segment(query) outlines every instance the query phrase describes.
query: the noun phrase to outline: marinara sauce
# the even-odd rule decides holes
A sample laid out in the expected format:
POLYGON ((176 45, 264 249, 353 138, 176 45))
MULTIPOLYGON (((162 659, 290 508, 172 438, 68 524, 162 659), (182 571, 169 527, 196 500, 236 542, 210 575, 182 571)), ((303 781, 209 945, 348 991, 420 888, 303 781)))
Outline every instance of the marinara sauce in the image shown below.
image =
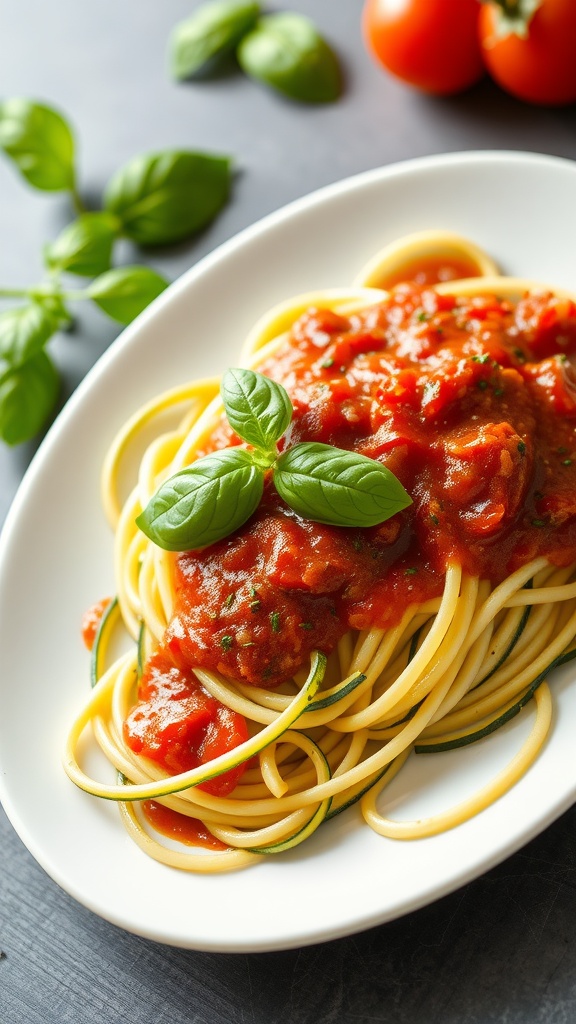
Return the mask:
MULTIPOLYGON (((456 559, 468 573, 496 582, 539 554, 560 565, 576 560, 576 347, 576 304, 547 293, 526 295, 516 305, 495 295, 457 299, 414 284, 398 285, 383 303, 347 318, 325 309, 310 309, 295 323, 288 341, 259 370, 286 386, 294 407, 294 417, 280 448, 305 440, 323 442, 362 453, 385 464, 400 480, 412 498, 412 505, 379 526, 364 530, 325 526, 302 519, 287 507, 268 483, 260 508, 238 532, 204 550, 177 555, 174 566, 176 607, 158 656, 188 679, 195 664, 262 688, 275 686, 305 664, 314 648, 329 652, 348 628, 388 627, 398 622, 408 605, 441 595, 447 563, 456 559)), ((223 420, 212 437, 212 448, 241 443, 223 420)))
POLYGON ((103 617, 107 609, 111 602, 111 598, 107 597, 98 601, 87 610, 82 617, 81 628, 82 639, 87 649, 92 650, 103 617))
POLYGON ((430 285, 478 276, 480 272, 478 265, 470 255, 460 254, 430 254, 426 256, 420 254, 415 257, 405 259, 396 267, 383 273, 379 280, 374 282, 373 286, 388 290, 401 283, 409 281, 421 285, 430 285))

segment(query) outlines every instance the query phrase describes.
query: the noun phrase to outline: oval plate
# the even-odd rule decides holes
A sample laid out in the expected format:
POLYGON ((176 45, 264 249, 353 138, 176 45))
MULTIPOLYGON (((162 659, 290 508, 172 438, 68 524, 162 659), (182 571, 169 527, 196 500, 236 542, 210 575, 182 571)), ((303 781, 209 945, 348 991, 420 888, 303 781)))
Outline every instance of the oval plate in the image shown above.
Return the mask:
MULTIPOLYGON (((235 365, 243 339, 259 316, 275 303, 311 289, 348 285, 377 250, 402 234, 427 229, 448 229, 470 237, 492 255, 504 271, 570 288, 576 283, 576 165, 564 160, 529 154, 490 152, 431 157, 369 172, 324 189, 273 214, 218 249, 177 281, 115 342, 77 390, 42 444, 13 503, 0 543, 0 797, 17 832, 42 867, 77 900, 114 924, 155 940, 184 947, 233 952, 291 948, 352 933, 416 909, 471 880, 519 848, 569 807, 576 796, 576 763, 573 753, 576 683, 570 666, 554 677, 555 719, 551 738, 535 765, 512 791, 475 819, 444 835, 405 844, 383 839, 362 825, 354 808, 325 825, 304 847, 236 874, 203 877, 184 874, 151 861, 125 836, 115 807, 77 791, 61 769, 61 753, 66 730, 88 687, 88 658, 79 637, 82 611, 113 590, 112 541, 99 504, 99 468, 108 443, 129 414, 161 389, 235 365)), ((434 757, 413 757, 387 792, 388 811, 399 817, 421 816, 448 807, 479 787, 514 754, 531 723, 529 712, 493 737, 468 749, 434 757)))

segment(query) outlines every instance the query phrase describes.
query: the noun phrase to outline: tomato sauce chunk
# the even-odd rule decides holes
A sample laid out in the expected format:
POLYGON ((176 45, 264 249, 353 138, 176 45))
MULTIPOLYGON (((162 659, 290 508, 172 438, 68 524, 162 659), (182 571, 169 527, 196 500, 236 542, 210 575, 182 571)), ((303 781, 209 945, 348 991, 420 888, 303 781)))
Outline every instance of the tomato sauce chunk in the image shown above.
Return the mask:
MULTIPOLYGON (((310 309, 296 321, 287 341, 259 369, 287 387, 295 412, 281 447, 305 440, 323 442, 359 452, 388 466, 409 492, 413 503, 380 526, 364 530, 325 526, 302 519, 284 504, 268 481, 260 508, 239 531, 208 548, 174 557, 175 608, 162 645, 162 656, 173 668, 149 666, 141 687, 141 705, 128 719, 129 740, 173 770, 183 770, 239 738, 237 721, 224 721, 212 698, 191 682, 194 665, 214 670, 228 678, 260 687, 275 687, 308 665, 311 650, 331 651, 346 630, 396 625, 407 606, 442 594, 447 564, 457 560, 466 572, 497 583, 529 559, 542 555, 562 566, 576 559, 576 305, 547 293, 527 295, 515 304, 496 295, 466 297, 440 296, 425 285, 398 284, 384 302, 347 318, 319 308, 310 309), (163 695, 154 698, 155 713, 145 709, 160 672, 163 695)), ((205 450, 240 442, 223 420, 205 450)))
POLYGON ((189 846, 206 848, 212 851, 222 851, 229 848, 209 832, 205 825, 199 820, 181 813, 152 800, 142 802, 142 810, 145 818, 156 831, 169 838, 189 846))
POLYGON ((107 609, 111 603, 111 598, 107 597, 100 600, 86 610, 82 618, 81 627, 81 633, 84 644, 88 650, 92 650, 103 617, 107 609))
POLYGON ((430 285, 468 278, 475 277, 480 273, 478 265, 468 254, 447 254, 437 253, 424 257, 420 255, 411 259, 407 259, 392 270, 382 275, 375 286, 387 289, 404 282, 412 282, 419 285, 430 285))
MULTIPOLYGON (((133 751, 157 762, 171 774, 180 774, 204 764, 244 742, 248 737, 245 720, 242 716, 226 708, 203 688, 191 671, 175 665, 169 653, 161 646, 148 661, 139 686, 137 703, 124 722, 124 740, 133 751)), ((244 764, 198 786, 212 795, 224 796, 234 789, 244 770, 244 764)))

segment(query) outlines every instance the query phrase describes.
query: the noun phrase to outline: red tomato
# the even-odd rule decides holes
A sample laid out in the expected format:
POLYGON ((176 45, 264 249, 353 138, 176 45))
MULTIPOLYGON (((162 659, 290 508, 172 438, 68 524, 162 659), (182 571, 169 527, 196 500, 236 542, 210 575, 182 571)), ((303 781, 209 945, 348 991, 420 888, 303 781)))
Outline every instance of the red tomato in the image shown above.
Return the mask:
POLYGON ((398 77, 424 91, 439 95, 449 95, 466 89, 481 78, 484 70, 478 38, 478 0, 366 0, 363 10, 362 27, 367 47, 383 66, 398 77))
POLYGON ((525 37, 510 31, 505 35, 498 31, 504 27, 502 6, 497 3, 489 3, 482 6, 479 19, 479 29, 485 64, 493 78, 508 92, 525 101, 546 105, 563 105, 576 101, 576 0, 541 0, 532 16, 527 19, 525 37))

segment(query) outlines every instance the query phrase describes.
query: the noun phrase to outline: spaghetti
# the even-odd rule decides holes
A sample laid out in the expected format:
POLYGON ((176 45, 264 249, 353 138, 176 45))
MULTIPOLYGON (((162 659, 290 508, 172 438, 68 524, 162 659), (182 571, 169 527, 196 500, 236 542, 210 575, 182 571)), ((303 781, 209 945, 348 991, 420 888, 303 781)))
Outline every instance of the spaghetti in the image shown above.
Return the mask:
POLYGON ((536 759, 551 726, 551 696, 546 680, 549 670, 576 655, 576 505, 574 480, 576 395, 568 356, 576 347, 576 305, 570 297, 519 279, 499 277, 492 261, 474 245, 450 234, 428 233, 401 240, 370 262, 352 288, 302 296, 273 310, 256 325, 243 350, 242 363, 284 383, 296 411, 283 444, 310 438, 360 451, 392 468, 414 499, 413 506, 372 530, 345 529, 304 522, 267 489, 258 512, 234 536, 201 551, 173 555, 152 544, 134 523, 162 481, 211 451, 240 443, 223 418, 218 379, 206 380, 175 389, 150 402, 125 425, 108 452, 103 474, 104 505, 114 531, 118 599, 104 611, 93 653, 93 691, 70 730, 64 764, 70 779, 90 794, 118 802, 124 826, 138 845, 163 864, 208 873, 239 868, 299 844, 334 815, 356 803, 369 827, 389 838, 412 839, 451 828, 480 812, 510 788, 536 759), (505 770, 467 801, 445 813, 417 822, 394 822, 379 810, 380 794, 411 754, 439 752, 479 740, 510 720, 533 699, 536 711, 531 735, 505 770), (119 777, 116 785, 90 779, 78 763, 78 743, 88 725, 119 777), (192 843, 207 849, 167 845, 149 824, 158 802, 173 823, 192 822, 192 843), (121 495, 124 456, 150 424, 159 426, 140 463, 137 482, 125 500, 121 495), (133 639, 132 650, 114 659, 108 645, 120 628, 133 639), (164 413, 185 408, 176 425, 163 430, 164 413))

